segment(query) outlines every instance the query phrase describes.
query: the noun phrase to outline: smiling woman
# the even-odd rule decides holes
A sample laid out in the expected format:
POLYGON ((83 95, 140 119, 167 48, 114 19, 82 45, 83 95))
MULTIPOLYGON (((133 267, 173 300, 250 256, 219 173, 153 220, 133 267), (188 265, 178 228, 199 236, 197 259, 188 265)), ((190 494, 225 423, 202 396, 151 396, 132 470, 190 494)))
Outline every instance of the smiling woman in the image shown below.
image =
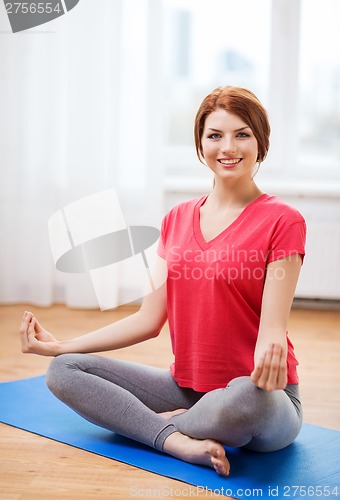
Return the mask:
POLYGON ((259 100, 250 90, 230 86, 217 88, 204 99, 196 115, 194 130, 195 143, 197 155, 201 162, 206 164, 215 175, 214 183, 217 175, 226 172, 231 175, 241 176, 250 173, 252 179, 268 152, 270 128, 266 112, 259 100))
POLYGON ((229 133, 232 132, 240 139, 253 136, 256 140, 258 151, 255 161, 262 162, 265 158, 268 152, 269 144, 270 126, 268 120, 266 111, 255 95, 250 91, 246 89, 235 87, 220 87, 216 89, 204 99, 196 115, 194 132, 196 151, 200 159, 204 158, 202 139, 204 129, 216 132, 222 132, 211 125, 216 122, 216 128, 220 123, 225 132, 226 123, 226 113, 234 116, 234 119, 229 118, 229 133), (240 134, 247 129, 248 134, 240 134), (211 112, 215 112, 212 117, 211 112))
POLYGON ((217 175, 227 170, 239 175, 250 173, 252 175, 258 156, 258 150, 257 141, 250 127, 244 126, 244 122, 236 115, 222 109, 217 109, 208 116, 205 122, 205 126, 201 140, 202 156, 205 160, 209 168, 217 175), (247 129, 247 133, 243 132, 247 129))
POLYGON ((296 356, 287 332, 287 324, 296 284, 304 255, 305 223, 300 213, 276 197, 262 192, 253 181, 253 168, 266 155, 270 131, 264 109, 253 93, 242 88, 218 88, 203 100, 197 114, 197 150, 214 174, 215 184, 211 193, 175 206, 163 219, 158 250, 158 266, 167 276, 166 283, 145 297, 139 311, 122 320, 90 333, 62 342, 42 327, 31 313, 25 312, 20 330, 23 352, 55 356, 47 375, 48 388, 62 401, 88 420, 185 461, 213 467, 219 475, 228 476, 230 466, 223 446, 244 447, 260 452, 275 451, 289 445, 299 433, 302 422, 296 356), (130 346, 157 336, 168 319, 174 361, 167 371, 87 354, 130 346), (241 113, 232 104, 242 100, 241 113), (265 124, 262 135, 257 131, 260 123, 265 124))

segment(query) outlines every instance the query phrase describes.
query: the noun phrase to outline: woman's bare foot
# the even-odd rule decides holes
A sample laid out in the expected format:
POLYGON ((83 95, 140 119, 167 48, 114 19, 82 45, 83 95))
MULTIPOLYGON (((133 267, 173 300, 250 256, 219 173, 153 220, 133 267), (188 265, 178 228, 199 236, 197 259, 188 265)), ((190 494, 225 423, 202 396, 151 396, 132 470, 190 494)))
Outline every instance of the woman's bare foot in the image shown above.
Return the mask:
POLYGON ((201 440, 194 439, 179 432, 174 432, 164 441, 163 451, 177 458, 190 463, 204 465, 214 468, 219 475, 224 476, 229 476, 230 466, 223 447, 219 442, 209 439, 201 440))
POLYGON ((159 413, 158 415, 166 419, 169 419, 174 416, 185 412, 188 411, 185 409, 177 409, 177 410, 166 412, 159 413))

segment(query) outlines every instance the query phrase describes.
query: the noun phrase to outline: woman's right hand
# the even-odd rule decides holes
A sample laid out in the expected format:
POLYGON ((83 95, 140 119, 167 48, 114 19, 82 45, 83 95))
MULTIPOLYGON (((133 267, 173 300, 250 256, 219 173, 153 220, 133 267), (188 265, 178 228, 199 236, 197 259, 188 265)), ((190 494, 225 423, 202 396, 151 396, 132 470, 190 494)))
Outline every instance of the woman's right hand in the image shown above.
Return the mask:
POLYGON ((20 329, 21 349, 23 353, 29 353, 50 356, 54 356, 58 354, 59 343, 52 334, 43 328, 31 312, 25 311, 21 324, 20 329))

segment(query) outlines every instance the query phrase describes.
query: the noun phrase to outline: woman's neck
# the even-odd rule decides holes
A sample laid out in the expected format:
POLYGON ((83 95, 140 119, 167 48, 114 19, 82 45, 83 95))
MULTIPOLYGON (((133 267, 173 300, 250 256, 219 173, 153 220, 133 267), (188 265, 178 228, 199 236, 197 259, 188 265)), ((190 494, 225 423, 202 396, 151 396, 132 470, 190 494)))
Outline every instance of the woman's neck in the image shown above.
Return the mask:
POLYGON ((216 208, 243 208, 264 193, 259 188, 252 179, 246 182, 240 183, 240 182, 231 184, 229 183, 223 182, 219 179, 216 179, 213 191, 209 196, 209 202, 216 208))

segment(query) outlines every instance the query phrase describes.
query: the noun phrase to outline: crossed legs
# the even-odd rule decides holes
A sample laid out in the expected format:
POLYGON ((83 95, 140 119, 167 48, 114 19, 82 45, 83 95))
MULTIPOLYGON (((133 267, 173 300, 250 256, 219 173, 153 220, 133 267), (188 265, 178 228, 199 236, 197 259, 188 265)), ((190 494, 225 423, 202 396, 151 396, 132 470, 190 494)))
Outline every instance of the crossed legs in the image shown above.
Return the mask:
POLYGON ((230 447, 243 447, 262 452, 274 451, 284 448, 294 441, 300 430, 302 423, 301 409, 298 397, 298 387, 294 385, 287 386, 287 391, 279 390, 270 393, 257 388, 249 377, 240 377, 231 381, 226 388, 218 389, 207 393, 194 405, 187 411, 170 418, 169 422, 173 423, 179 432, 202 440, 207 436, 230 447))
POLYGON ((80 354, 67 354, 55 358, 52 362, 46 377, 48 388, 62 401, 86 419, 100 426, 170 454, 188 462, 203 464, 214 467, 219 474, 225 475, 229 474, 229 466, 222 443, 229 446, 245 446, 262 451, 269 451, 286 446, 294 439, 299 431, 301 423, 293 404, 283 390, 270 393, 257 389, 247 376, 233 380, 227 388, 209 392, 205 394, 179 387, 172 377, 169 371, 133 363, 109 359, 99 356, 80 354), (166 418, 162 414, 166 412, 173 412, 180 408, 187 411, 166 418), (283 433, 283 429, 288 427, 290 432, 283 433))

